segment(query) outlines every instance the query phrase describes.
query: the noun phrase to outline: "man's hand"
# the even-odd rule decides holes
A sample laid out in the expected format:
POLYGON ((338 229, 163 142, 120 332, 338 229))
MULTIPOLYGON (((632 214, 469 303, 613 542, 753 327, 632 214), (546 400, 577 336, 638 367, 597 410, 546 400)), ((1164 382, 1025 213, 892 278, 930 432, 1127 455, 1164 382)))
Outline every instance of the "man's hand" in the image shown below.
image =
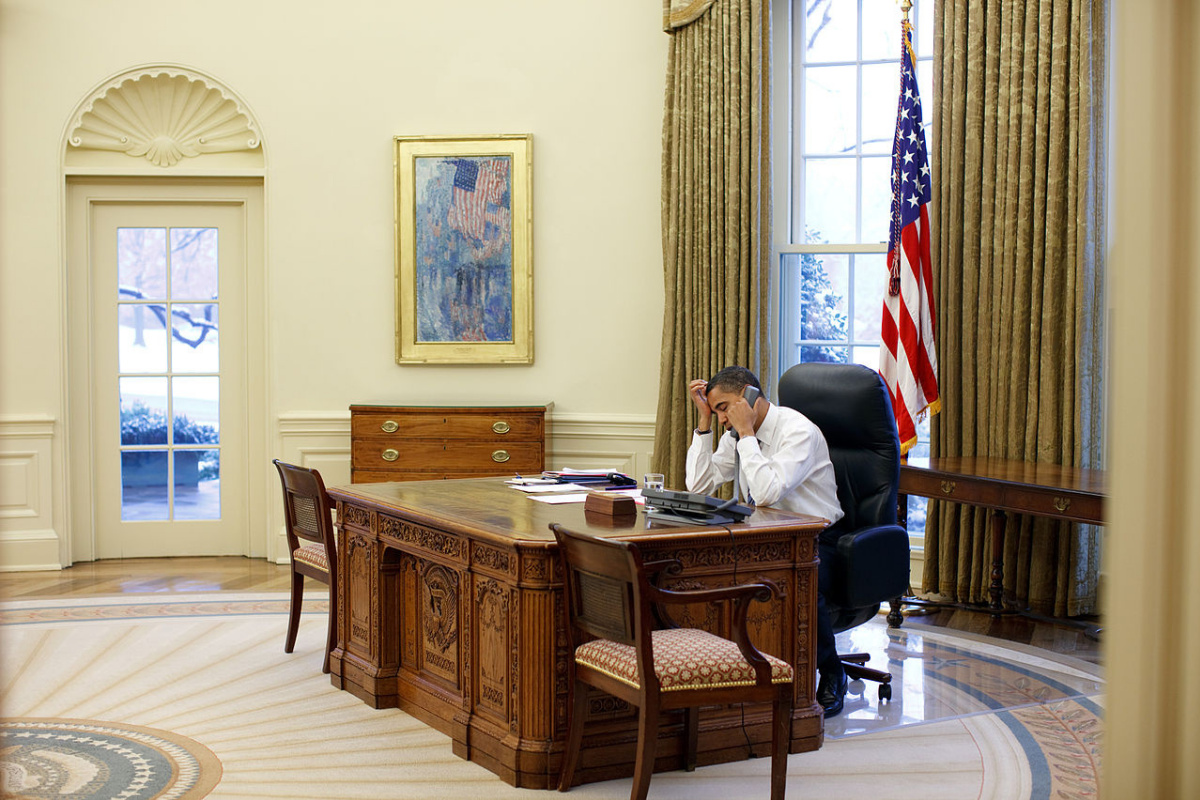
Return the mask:
POLYGON ((699 422, 697 430, 702 431, 707 431, 711 429, 712 410, 708 403, 706 391, 707 387, 707 379, 700 378, 691 381, 688 388, 689 394, 699 413, 699 422))
POLYGON ((737 431, 739 437, 753 437, 755 432, 755 424, 757 420, 757 413, 747 402, 744 397, 740 396, 724 410, 727 421, 727 426, 737 431))

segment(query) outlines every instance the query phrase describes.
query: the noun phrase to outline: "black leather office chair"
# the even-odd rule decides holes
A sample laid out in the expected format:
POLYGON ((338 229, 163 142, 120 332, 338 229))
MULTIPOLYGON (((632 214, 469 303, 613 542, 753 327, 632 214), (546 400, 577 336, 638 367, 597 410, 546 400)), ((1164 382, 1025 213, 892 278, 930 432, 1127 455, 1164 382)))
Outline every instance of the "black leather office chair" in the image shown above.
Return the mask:
MULTIPOLYGON (((899 598, 909 590, 909 545, 907 531, 896 524, 900 458, 898 436, 888 389, 877 371, 856 364, 804 363, 788 369, 779 381, 778 403, 796 409, 818 425, 826 438, 837 481, 838 498, 845 515, 833 529, 842 531, 835 548, 822 547, 821 559, 832 559, 834 580, 824 595, 835 633, 855 627, 876 616, 883 602, 899 598)), ((879 699, 891 698, 890 673, 865 667, 866 654, 839 654, 848 677, 880 681, 879 699)))

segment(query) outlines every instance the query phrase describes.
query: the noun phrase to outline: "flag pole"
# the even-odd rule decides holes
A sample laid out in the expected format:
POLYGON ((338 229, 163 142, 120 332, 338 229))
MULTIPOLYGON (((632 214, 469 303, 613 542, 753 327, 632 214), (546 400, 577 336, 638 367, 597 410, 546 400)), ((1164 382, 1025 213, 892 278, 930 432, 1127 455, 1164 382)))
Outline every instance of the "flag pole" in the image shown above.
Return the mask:
MULTIPOLYGON (((902 30, 909 22, 910 13, 912 6, 912 0, 900 0, 900 7, 902 14, 902 30)), ((905 508, 901 510, 898 502, 898 518, 906 520, 907 516, 907 507, 905 502, 905 508)), ((901 454, 901 464, 908 464, 907 450, 901 454)))

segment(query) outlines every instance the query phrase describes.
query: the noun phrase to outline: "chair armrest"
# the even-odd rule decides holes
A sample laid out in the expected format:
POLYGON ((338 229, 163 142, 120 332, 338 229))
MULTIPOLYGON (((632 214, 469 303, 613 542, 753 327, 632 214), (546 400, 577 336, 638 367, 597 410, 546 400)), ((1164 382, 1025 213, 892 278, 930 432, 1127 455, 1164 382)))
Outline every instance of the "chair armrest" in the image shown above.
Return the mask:
POLYGON ((733 609, 730 640, 736 644, 744 657, 755 670, 756 686, 769 686, 771 679, 771 664, 750 640, 747 625, 747 618, 750 601, 767 602, 776 598, 781 598, 785 595, 773 581, 764 579, 759 582, 696 590, 665 590, 649 585, 647 599, 657 604, 710 603, 728 601, 733 602, 733 609))
POLYGON ((844 609, 860 608, 884 602, 907 593, 909 586, 909 542, 907 530, 895 524, 857 530, 844 535, 837 540, 836 584, 832 603, 844 609))
POLYGON ((676 604, 709 603, 746 599, 754 599, 760 602, 767 602, 774 598, 782 596, 782 591, 772 582, 764 580, 760 582, 693 590, 667 590, 651 585, 647 598, 655 603, 676 604))

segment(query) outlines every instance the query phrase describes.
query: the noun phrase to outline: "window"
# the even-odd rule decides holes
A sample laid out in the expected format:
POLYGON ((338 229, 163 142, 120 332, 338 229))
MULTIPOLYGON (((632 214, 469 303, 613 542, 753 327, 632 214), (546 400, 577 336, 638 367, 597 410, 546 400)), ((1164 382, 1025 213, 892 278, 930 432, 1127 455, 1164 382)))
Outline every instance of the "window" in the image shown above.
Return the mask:
MULTIPOLYGON (((890 163, 898 102, 902 13, 897 0, 792 0, 775 4, 774 26, 781 33, 774 47, 775 129, 775 245, 778 262, 778 373, 801 361, 852 362, 878 368, 883 295, 887 278, 886 257, 891 198, 890 163)), ((915 0, 910 14, 919 88, 923 106, 927 143, 931 143, 933 0, 915 0)), ((924 528, 924 499, 910 498, 909 529, 917 545, 924 528)), ((908 454, 911 459, 928 455, 929 427, 926 419, 918 427, 919 443, 908 454)))
POLYGON ((218 228, 144 228, 122 227, 117 230, 118 356, 121 436, 122 520, 216 519, 220 517, 219 400, 220 390, 218 315, 218 228))

